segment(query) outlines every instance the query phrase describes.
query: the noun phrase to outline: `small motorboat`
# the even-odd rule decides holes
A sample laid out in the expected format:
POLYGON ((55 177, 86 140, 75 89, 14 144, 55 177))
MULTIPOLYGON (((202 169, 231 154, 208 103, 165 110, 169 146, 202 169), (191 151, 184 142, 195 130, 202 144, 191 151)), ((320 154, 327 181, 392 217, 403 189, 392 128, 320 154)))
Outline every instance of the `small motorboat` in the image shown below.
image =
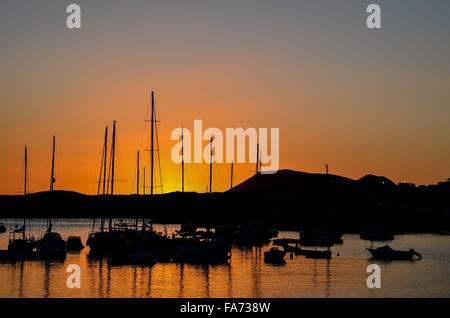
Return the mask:
POLYGON ((2 223, 0 223, 0 233, 5 233, 6 232, 6 228, 4 224, 2 223))
POLYGON ((69 236, 66 243, 66 247, 67 251, 72 252, 77 252, 81 251, 84 247, 84 245, 83 245, 80 237, 78 236, 69 236))
POLYGON ((383 260, 414 260, 414 256, 418 256, 418 259, 422 259, 422 256, 413 249, 411 249, 408 251, 395 250, 390 247, 391 246, 386 245, 375 249, 371 248, 367 248, 367 249, 372 255, 374 259, 383 260))
POLYGON ((286 251, 283 251, 276 248, 272 248, 268 251, 264 252, 264 261, 267 263, 276 263, 280 264, 285 263, 284 258, 286 254, 286 251))

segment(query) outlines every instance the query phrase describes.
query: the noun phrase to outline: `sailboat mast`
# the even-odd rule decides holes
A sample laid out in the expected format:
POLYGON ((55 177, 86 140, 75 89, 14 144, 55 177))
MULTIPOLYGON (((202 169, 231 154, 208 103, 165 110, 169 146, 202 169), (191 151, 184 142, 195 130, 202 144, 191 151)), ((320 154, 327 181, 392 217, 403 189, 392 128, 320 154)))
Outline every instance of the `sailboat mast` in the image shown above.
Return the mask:
MULTIPOLYGON (((114 189, 114 176, 115 152, 115 147, 116 127, 116 121, 113 121, 113 125, 112 144, 112 148, 111 157, 112 155, 111 162, 111 200, 113 199, 114 189)), ((112 229, 112 210, 111 213, 109 223, 109 231, 113 230, 112 229)))
MULTIPOLYGON (((27 147, 25 144, 25 163, 24 170, 25 168, 24 175, 24 195, 28 194, 27 193, 27 158, 27 147)), ((25 239, 25 232, 26 218, 24 218, 23 221, 23 239, 25 239)))
POLYGON ((136 183, 137 189, 137 195, 139 195, 139 175, 140 171, 139 166, 139 151, 137 151, 137 185, 136 183))
POLYGON ((213 144, 213 139, 211 136, 210 143, 211 141, 210 157, 210 181, 209 192, 212 193, 212 160, 213 144))
POLYGON ((151 173, 150 171, 151 178, 150 176, 151 182, 150 188, 151 190, 151 195, 153 195, 153 187, 154 181, 153 183, 154 165, 154 93, 152 90, 151 97, 151 150, 150 148, 151 154, 151 173))
POLYGON ((259 155, 259 173, 261 173, 262 159, 261 161, 262 154, 260 150, 259 155))
POLYGON ((181 139, 182 143, 182 192, 184 192, 184 129, 182 126, 182 141, 181 139))
MULTIPOLYGON (((103 150, 102 162, 101 164, 102 166, 101 171, 103 174, 103 200, 107 200, 105 196, 107 191, 106 186, 106 180, 107 160, 107 146, 108 130, 108 126, 105 127, 105 132, 103 150)), ((104 232, 105 222, 105 218, 104 220, 105 214, 105 201, 102 202, 103 205, 101 219, 101 232, 104 232)), ((100 184, 102 175, 100 173, 99 186, 100 184)), ((95 226, 95 220, 94 218, 93 227, 95 226)))
POLYGON ((53 136, 53 142, 52 159, 51 175, 50 184, 50 191, 53 191, 53 186, 55 182, 54 173, 54 169, 55 151, 55 136, 53 136))
POLYGON ((256 168, 256 174, 255 172, 256 176, 259 172, 258 168, 259 170, 259 142, 257 145, 257 153, 256 168))
POLYGON ((103 165, 103 195, 107 194, 106 193, 106 179, 107 161, 107 142, 108 132, 108 128, 106 125, 105 131, 104 150, 104 162, 102 163, 103 165))
POLYGON ((25 144, 25 165, 24 170, 25 168, 24 175, 24 195, 28 194, 27 193, 27 147, 25 144))
POLYGON ((231 177, 230 190, 234 189, 233 188, 233 167, 234 161, 232 161, 231 164, 231 177))

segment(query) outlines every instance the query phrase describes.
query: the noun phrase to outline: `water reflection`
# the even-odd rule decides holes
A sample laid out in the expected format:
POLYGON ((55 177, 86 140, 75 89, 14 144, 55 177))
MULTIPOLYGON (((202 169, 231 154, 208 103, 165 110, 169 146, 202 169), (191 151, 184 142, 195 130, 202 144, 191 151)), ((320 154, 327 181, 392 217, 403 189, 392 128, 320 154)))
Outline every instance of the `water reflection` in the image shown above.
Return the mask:
POLYGON ((183 292, 184 286, 183 282, 184 278, 184 263, 182 263, 177 265, 179 268, 180 273, 179 286, 179 292, 178 297, 181 298, 183 297, 183 292))
POLYGON ((50 263, 49 261, 45 261, 44 270, 45 277, 44 280, 44 298, 48 298, 49 297, 50 287, 50 263))
MULTIPOLYGON (((450 275, 448 264, 450 260, 448 252, 450 238, 436 235, 415 235, 403 236, 391 243, 399 248, 417 246, 423 253, 424 259, 418 262, 379 262, 383 272, 383 277, 390 287, 377 291, 369 291, 365 285, 367 265, 373 262, 363 253, 366 243, 361 241, 358 236, 344 235, 344 245, 332 249, 334 257, 330 260, 308 259, 302 256, 286 257, 286 264, 279 266, 264 263, 263 253, 268 250, 269 246, 249 248, 233 248, 229 262, 224 264, 158 263, 152 266, 112 266, 104 259, 91 259, 86 256, 90 249, 86 248, 79 253, 69 254, 65 262, 47 261, 25 261, 12 263, 0 263, 0 297, 139 297, 325 297, 374 296, 385 297, 434 296, 449 297, 450 275), (65 270, 69 264, 79 264, 82 274, 82 289, 69 289, 65 286, 68 275, 65 270), (425 287, 419 290, 415 287, 419 283, 425 287)), ((69 235, 77 234, 82 236, 84 243, 91 226, 90 220, 69 226, 61 225, 60 232, 65 239, 69 235)), ((7 247, 7 237, 0 235, 0 248, 7 247)), ((279 235, 296 238, 298 233, 283 232, 279 235)), ((168 226, 168 232, 174 229, 168 226)))

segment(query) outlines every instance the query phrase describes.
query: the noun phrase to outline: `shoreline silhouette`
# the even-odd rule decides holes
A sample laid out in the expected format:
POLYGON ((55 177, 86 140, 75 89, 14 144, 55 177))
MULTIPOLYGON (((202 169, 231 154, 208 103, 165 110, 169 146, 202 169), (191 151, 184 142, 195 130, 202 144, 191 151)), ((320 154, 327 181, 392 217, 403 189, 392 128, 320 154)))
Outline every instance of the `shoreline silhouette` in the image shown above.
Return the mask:
MULTIPOLYGON (((178 224, 191 223, 207 226, 237 224, 252 220, 263 221, 279 229, 288 230, 297 230, 319 226, 351 233, 360 231, 371 226, 381 226, 395 233, 416 233, 420 232, 447 233, 450 229, 450 180, 435 185, 415 187, 411 184, 397 184, 384 177, 369 175, 356 180, 335 175, 307 173, 289 170, 281 170, 277 173, 272 175, 257 174, 226 192, 201 193, 191 192, 174 192, 165 194, 143 195, 115 195, 109 198, 114 207, 112 217, 117 218, 149 218, 156 223, 178 224)), ((88 195, 70 191, 55 190, 24 195, 0 195, 0 218, 17 218, 21 217, 34 218, 90 218, 98 216, 98 206, 104 195, 88 195)))

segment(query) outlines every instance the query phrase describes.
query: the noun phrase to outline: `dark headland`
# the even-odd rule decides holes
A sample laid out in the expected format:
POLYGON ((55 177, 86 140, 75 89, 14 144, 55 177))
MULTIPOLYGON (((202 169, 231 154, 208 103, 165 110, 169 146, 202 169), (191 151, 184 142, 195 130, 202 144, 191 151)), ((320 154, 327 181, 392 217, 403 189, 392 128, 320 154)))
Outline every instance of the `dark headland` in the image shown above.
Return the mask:
POLYGON ((112 216, 120 218, 150 218, 157 223, 184 223, 191 222, 208 226, 224 224, 236 224, 252 220, 261 220, 276 228, 296 230, 304 228, 321 226, 338 229, 345 232, 357 232, 370 226, 382 226, 396 233, 409 232, 446 232, 450 230, 450 180, 434 185, 417 187, 412 184, 401 183, 397 184, 384 177, 369 175, 357 180, 329 174, 314 174, 282 169, 275 174, 257 174, 227 192, 219 193, 210 193, 177 192, 159 195, 116 195, 112 198, 66 191, 41 192, 24 195, 0 195, 0 218, 43 218, 47 217, 62 218, 83 218, 100 217, 104 212, 106 217, 112 216))

